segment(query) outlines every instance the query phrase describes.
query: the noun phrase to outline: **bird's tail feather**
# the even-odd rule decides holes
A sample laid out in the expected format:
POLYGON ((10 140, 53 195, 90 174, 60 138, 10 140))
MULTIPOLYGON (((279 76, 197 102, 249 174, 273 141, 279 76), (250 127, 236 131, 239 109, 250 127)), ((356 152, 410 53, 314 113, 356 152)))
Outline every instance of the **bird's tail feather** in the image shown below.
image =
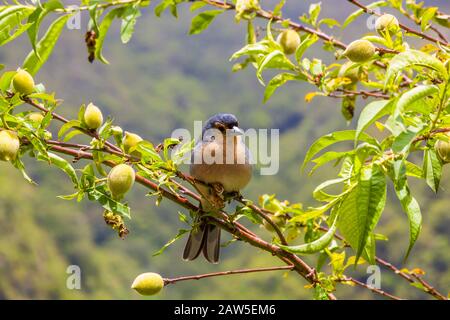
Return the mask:
POLYGON ((221 232, 220 228, 214 225, 202 222, 199 227, 191 231, 183 253, 183 259, 189 261, 195 260, 200 254, 202 252, 207 261, 215 264, 219 262, 220 250, 220 236, 221 232))
POLYGON ((220 251, 220 245, 221 229, 215 225, 209 223, 206 228, 207 228, 207 233, 204 240, 203 249, 203 254, 207 261, 216 265, 219 261, 220 251))

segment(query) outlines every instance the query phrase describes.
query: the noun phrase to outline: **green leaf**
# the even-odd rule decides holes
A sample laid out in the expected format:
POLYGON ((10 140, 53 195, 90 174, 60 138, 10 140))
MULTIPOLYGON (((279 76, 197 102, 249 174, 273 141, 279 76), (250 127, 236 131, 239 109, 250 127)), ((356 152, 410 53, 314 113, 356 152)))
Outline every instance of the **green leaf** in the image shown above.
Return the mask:
POLYGON ((310 207, 306 210, 301 212, 301 214, 296 215, 288 221, 290 222, 288 223, 292 223, 296 222, 301 223, 305 223, 309 220, 314 219, 321 216, 336 204, 339 200, 340 199, 335 199, 322 206, 318 207, 310 207))
POLYGON ((358 245, 357 247, 356 260, 357 262, 366 246, 368 240, 378 222, 384 208, 386 200, 386 182, 384 174, 381 168, 377 164, 370 167, 364 167, 361 171, 358 188, 357 207, 357 218, 358 228, 360 228, 358 245))
POLYGON ((256 43, 249 44, 244 47, 236 52, 230 57, 229 61, 236 59, 245 55, 249 55, 268 54, 270 49, 267 39, 266 41, 263 41, 256 43))
POLYGON ((235 220, 236 221, 243 217, 247 218, 250 221, 255 224, 260 225, 263 223, 263 220, 261 216, 252 209, 246 206, 244 207, 237 207, 236 214, 237 214, 235 220))
POLYGON ((114 214, 118 214, 129 219, 131 219, 130 209, 127 205, 117 201, 110 197, 105 191, 100 188, 95 189, 93 188, 88 190, 88 195, 90 200, 94 200, 99 202, 103 208, 114 213, 114 214))
POLYGON ((162 16, 161 15, 168 7, 173 5, 174 1, 175 0, 163 0, 156 6, 154 10, 155 10, 155 15, 158 17, 162 16))
POLYGON ((434 57, 428 54, 421 51, 415 50, 409 50, 401 53, 397 55, 392 59, 386 72, 385 79, 385 88, 392 84, 393 81, 400 75, 403 70, 412 66, 417 66, 426 67, 436 71, 440 74, 443 79, 447 79, 448 75, 447 71, 444 65, 441 61, 434 57))
POLYGON ((70 121, 61 126, 61 127, 58 133, 58 139, 61 139, 68 130, 74 127, 79 127, 81 126, 81 122, 78 120, 70 120, 70 121))
POLYGON ((191 35, 199 34, 203 31, 208 28, 208 27, 217 15, 223 13, 223 10, 208 10, 210 11, 205 11, 201 13, 192 19, 191 25, 189 33, 191 35))
POLYGON ((323 24, 327 25, 328 28, 333 28, 335 26, 340 26, 340 24, 337 20, 330 18, 324 18, 319 21, 319 26, 323 24))
POLYGON ((138 6, 128 6, 123 14, 121 29, 121 41, 125 44, 129 42, 134 32, 135 26, 137 19, 141 14, 138 6))
POLYGON ((123 10, 123 8, 115 8, 106 14, 100 24, 99 29, 99 35, 97 41, 96 40, 95 56, 97 59, 106 64, 110 64, 109 63, 104 57, 102 53, 103 45, 106 38, 106 36, 111 25, 114 19, 122 14, 123 10))
POLYGON ((318 3, 314 3, 310 5, 309 10, 309 16, 311 25, 316 26, 318 17, 320 13, 321 9, 321 4, 320 2, 318 3))
POLYGON ((7 71, 9 72, 4 72, 0 78, 0 90, 5 91, 10 89, 12 79, 17 72, 15 71, 7 71))
POLYGON ((437 7, 428 7, 423 13, 420 18, 421 24, 421 30, 424 31, 427 29, 428 24, 431 19, 433 19, 437 12, 439 8, 437 7))
POLYGON ((37 44, 39 29, 42 21, 47 14, 52 10, 63 7, 59 1, 51 1, 42 6, 36 7, 35 11, 30 15, 28 19, 28 23, 32 24, 30 28, 27 31, 31 44, 35 54, 39 57, 39 54, 37 50, 37 44))
POLYGON ((439 188, 439 185, 442 174, 442 164, 435 150, 433 149, 428 149, 424 151, 423 172, 427 183, 434 192, 437 193, 439 188))
POLYGON ((66 15, 59 18, 52 23, 46 33, 39 42, 36 46, 40 59, 38 57, 34 51, 31 51, 23 63, 23 68, 27 70, 30 74, 35 75, 37 72, 47 60, 52 52, 55 45, 67 21, 70 17, 70 15, 66 15))
POLYGON ((408 107, 412 105, 416 102, 428 96, 433 95, 439 92, 439 88, 435 85, 421 85, 409 90, 402 94, 397 103, 394 112, 394 118, 396 119, 401 116, 404 112, 408 110, 408 107))
POLYGON ((405 161, 406 169, 406 175, 417 178, 423 178, 423 171, 420 167, 413 163, 408 161, 405 161))
POLYGON ((408 152, 412 142, 413 142, 418 133, 418 131, 413 128, 408 128, 407 130, 402 132, 396 137, 395 138, 392 145, 392 150, 397 153, 403 153, 408 152))
POLYGON ((318 41, 318 36, 314 34, 307 34, 303 40, 302 40, 295 53, 296 60, 300 63, 301 59, 302 59, 303 55, 309 47, 311 47, 314 43, 318 41))
MULTIPOLYGON (((365 13, 366 12, 362 9, 358 9, 350 15, 347 18, 342 25, 342 29, 344 29, 345 28, 357 18, 365 13)), ((368 9, 372 9, 374 8, 388 5, 388 3, 387 2, 383 0, 384 1, 378 1, 373 3, 366 6, 368 9)))
POLYGON ((343 178, 338 178, 325 181, 315 188, 313 192, 313 196, 316 200, 321 201, 332 201, 341 196, 342 196, 342 194, 336 195, 331 195, 325 192, 324 193, 324 189, 330 186, 338 184, 348 180, 346 177, 341 177, 343 178))
POLYGON ((404 212, 406 213, 409 220, 409 228, 410 232, 408 249, 404 259, 405 260, 407 259, 420 233, 421 229, 422 221, 422 217, 420 208, 419 204, 415 198, 411 195, 406 176, 406 168, 405 164, 403 160, 398 160, 394 162, 394 175, 391 174, 391 178, 394 182, 394 186, 398 199, 399 199, 404 212))
POLYGON ((326 152, 320 156, 310 161, 315 162, 315 166, 310 170, 309 175, 311 175, 320 167, 331 161, 337 160, 335 161, 337 161, 345 157, 354 153, 353 151, 342 152, 328 151, 330 152, 326 152))
POLYGON ((53 153, 49 152, 47 152, 47 154, 48 158, 40 154, 38 155, 37 159, 41 161, 50 162, 50 164, 54 165, 59 168, 67 174, 70 178, 76 187, 78 185, 78 181, 77 176, 75 170, 70 164, 68 161, 61 157, 53 153))
MULTIPOLYGON (((319 152, 325 148, 336 143, 346 141, 351 141, 355 139, 356 134, 356 130, 346 130, 344 131, 338 131, 325 135, 318 139, 312 144, 307 153, 301 168, 303 170, 308 162, 319 152)), ((363 132, 359 135, 359 141, 367 142, 376 146, 379 146, 379 143, 374 138, 363 132)))
MULTIPOLYGON (((360 194, 360 186, 356 185, 345 197, 337 210, 337 214, 339 215, 338 226, 337 226, 344 238, 356 252, 360 251, 359 247, 362 242, 362 234, 366 229, 366 225, 367 217, 360 217, 358 205, 358 198, 360 194)), ((374 259, 373 246, 369 245, 361 249, 363 258, 372 263, 374 259)))
POLYGON ((12 163, 15 168, 16 168, 20 171, 24 179, 28 182, 33 185, 37 185, 37 183, 31 179, 31 177, 26 173, 24 164, 23 163, 18 156, 12 163))
POLYGON ((264 98, 263 103, 267 102, 273 94, 280 86, 284 85, 287 81, 296 80, 300 81, 302 80, 306 80, 306 77, 302 75, 297 75, 289 73, 280 73, 271 79, 266 88, 264 94, 264 98))
POLYGON ((11 6, 0 12, 0 45, 3 45, 13 40, 19 36, 29 28, 32 26, 29 23, 25 24, 20 23, 31 14, 32 14, 33 10, 32 8, 23 6, 11 6))
POLYGON ((296 254, 310 254, 318 252, 326 248, 330 244, 333 239, 337 226, 338 215, 334 219, 334 221, 328 231, 319 238, 311 242, 296 246, 291 246, 279 245, 279 247, 288 252, 296 254))
POLYGON ((185 233, 189 232, 189 230, 184 229, 180 229, 175 237, 167 242, 162 248, 153 254, 153 256, 157 256, 161 254, 171 245, 176 241, 182 237, 185 233))
POLYGON ((373 123, 377 120, 386 115, 390 113, 390 110, 392 106, 392 101, 384 100, 380 100, 378 101, 374 101, 370 103, 365 107, 362 110, 358 120, 356 132, 355 137, 355 146, 359 138, 360 134, 364 131, 373 123))

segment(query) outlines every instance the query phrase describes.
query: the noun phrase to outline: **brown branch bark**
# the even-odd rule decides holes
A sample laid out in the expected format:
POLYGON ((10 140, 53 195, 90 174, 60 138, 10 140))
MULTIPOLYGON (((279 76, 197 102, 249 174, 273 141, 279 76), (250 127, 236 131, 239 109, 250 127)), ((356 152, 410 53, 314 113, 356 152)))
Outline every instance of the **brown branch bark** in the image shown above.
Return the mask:
POLYGON ((403 299, 399 297, 384 291, 368 285, 354 278, 346 276, 343 277, 338 279, 335 281, 342 282, 350 282, 354 283, 354 284, 369 290, 377 294, 388 298, 394 300, 403 300, 403 299))
POLYGON ((296 267, 292 266, 283 266, 275 267, 259 268, 245 269, 226 271, 218 272, 203 274, 187 276, 179 277, 170 279, 165 277, 164 281, 165 285, 173 284, 181 281, 194 280, 198 280, 211 277, 223 276, 241 274, 254 273, 265 272, 285 270, 291 271, 296 267))

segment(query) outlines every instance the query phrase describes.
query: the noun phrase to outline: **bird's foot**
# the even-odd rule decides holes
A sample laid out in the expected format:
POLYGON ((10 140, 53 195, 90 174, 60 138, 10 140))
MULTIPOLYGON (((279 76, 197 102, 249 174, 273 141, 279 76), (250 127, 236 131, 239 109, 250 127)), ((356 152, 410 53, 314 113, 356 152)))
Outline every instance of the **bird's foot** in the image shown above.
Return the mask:
POLYGON ((240 200, 242 197, 241 193, 238 191, 231 191, 233 192, 228 192, 224 194, 224 197, 226 201, 236 200, 240 200))
POLYGON ((218 183, 212 183, 211 186, 214 191, 217 195, 222 196, 224 192, 224 188, 222 184, 218 183))

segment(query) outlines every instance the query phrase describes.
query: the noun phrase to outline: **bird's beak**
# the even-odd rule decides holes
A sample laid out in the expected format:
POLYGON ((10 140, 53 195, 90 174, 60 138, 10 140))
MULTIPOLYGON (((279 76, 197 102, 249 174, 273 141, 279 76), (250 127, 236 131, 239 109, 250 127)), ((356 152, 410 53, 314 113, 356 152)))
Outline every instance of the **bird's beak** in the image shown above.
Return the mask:
POLYGON ((244 131, 238 127, 236 126, 233 127, 233 128, 229 130, 229 133, 231 136, 235 136, 244 135, 244 131))

